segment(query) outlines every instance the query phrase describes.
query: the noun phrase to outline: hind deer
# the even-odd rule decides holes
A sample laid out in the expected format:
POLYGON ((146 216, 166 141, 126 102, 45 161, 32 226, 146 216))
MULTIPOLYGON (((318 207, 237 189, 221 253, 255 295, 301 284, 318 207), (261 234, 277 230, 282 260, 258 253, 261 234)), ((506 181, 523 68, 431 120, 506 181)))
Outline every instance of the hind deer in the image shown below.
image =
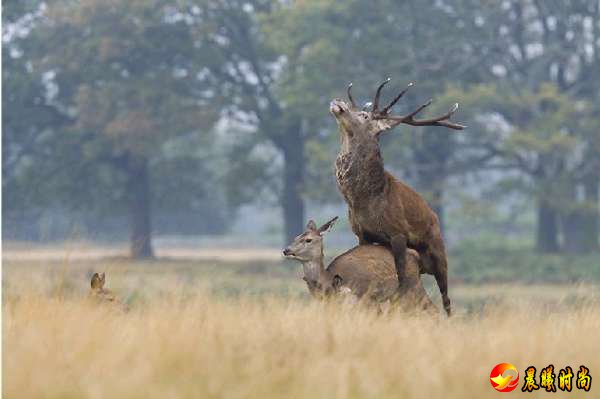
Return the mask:
POLYGON ((449 120, 459 107, 456 103, 446 114, 430 119, 415 119, 415 116, 431 104, 431 100, 405 116, 395 116, 390 114, 391 109, 413 84, 401 91, 387 106, 380 108, 380 97, 383 87, 389 82, 389 78, 378 87, 370 110, 358 108, 352 96, 350 83, 347 91, 349 102, 335 98, 330 104, 330 111, 337 121, 341 138, 341 148, 335 163, 337 184, 349 208, 349 217, 353 232, 358 236, 359 244, 378 243, 389 247, 393 253, 395 265, 400 284, 400 293, 409 291, 411 286, 419 283, 419 276, 409 275, 405 261, 407 248, 417 251, 420 259, 420 273, 433 274, 440 290, 445 311, 451 315, 451 304, 448 294, 446 253, 437 215, 420 195, 406 184, 398 180, 384 169, 384 163, 380 152, 379 139, 380 134, 401 124, 416 126, 439 126, 459 130, 465 127, 449 120))
MULTIPOLYGON (((309 221, 305 231, 294 240, 282 253, 288 258, 294 259, 302 263, 305 281, 312 296, 319 298, 323 298, 336 295, 347 295, 358 300, 365 299, 369 302, 382 303, 396 299, 399 285, 392 254, 388 248, 378 245, 361 245, 353 248, 337 257, 325 269, 323 260, 324 256, 323 234, 330 229, 337 219, 336 217, 317 228, 314 221, 309 221)), ((407 295, 402 298, 401 307, 406 310, 420 309, 435 312, 435 308, 420 281, 419 275, 418 256, 417 251, 407 250, 406 255, 406 265, 407 274, 415 276, 418 282, 407 295)))
POLYGON ((91 279, 91 285, 89 293, 89 298, 99 303, 104 303, 108 302, 116 305, 125 311, 130 310, 128 306, 120 301, 113 293, 112 291, 104 287, 106 281, 105 272, 101 273, 94 273, 91 279))

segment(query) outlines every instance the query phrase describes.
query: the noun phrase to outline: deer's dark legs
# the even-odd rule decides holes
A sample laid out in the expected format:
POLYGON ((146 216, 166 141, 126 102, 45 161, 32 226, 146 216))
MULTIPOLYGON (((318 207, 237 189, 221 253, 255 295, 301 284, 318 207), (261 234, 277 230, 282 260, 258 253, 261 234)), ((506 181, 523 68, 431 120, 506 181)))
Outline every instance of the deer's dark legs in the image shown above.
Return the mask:
POLYGON ((352 212, 349 208, 348 212, 349 220, 350 220, 351 228, 353 232, 357 237, 359 242, 358 244, 360 245, 364 245, 372 243, 373 241, 368 240, 362 229, 361 229, 359 224, 354 221, 352 212))
POLYGON ((428 257, 431 264, 431 269, 440 291, 444 308, 449 317, 451 314, 451 302, 448 295, 448 283, 447 270, 448 270, 446 254, 442 243, 441 248, 439 245, 429 250, 428 257))
POLYGON ((414 276, 410 276, 407 272, 406 267, 406 260, 407 240, 406 236, 402 234, 397 234, 390 241, 391 250, 394 257, 395 264, 399 282, 400 295, 404 295, 409 289, 415 285, 414 276))
POLYGON ((451 316, 451 303, 448 295, 447 276, 447 271, 442 271, 444 272, 436 273, 434 276, 439 287, 442 298, 444 308, 448 316, 451 316))

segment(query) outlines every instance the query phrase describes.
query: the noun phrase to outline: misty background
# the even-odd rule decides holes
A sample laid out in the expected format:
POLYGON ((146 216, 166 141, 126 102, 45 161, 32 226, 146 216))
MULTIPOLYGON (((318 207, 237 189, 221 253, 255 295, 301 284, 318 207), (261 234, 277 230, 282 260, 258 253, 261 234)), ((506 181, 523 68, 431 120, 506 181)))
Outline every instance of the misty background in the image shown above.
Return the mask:
POLYGON ((331 98, 343 98, 349 82, 361 104, 370 101, 378 84, 388 76, 393 79, 384 93, 387 101, 410 82, 416 82, 394 111, 400 115, 433 97, 430 114, 440 113, 457 101, 461 107, 453 119, 469 126, 462 132, 404 126, 383 135, 381 144, 387 169, 421 193, 439 214, 451 255, 464 268, 478 269, 498 261, 538 263, 544 253, 547 263, 587 255, 586 265, 597 265, 600 233, 600 0, 476 0, 336 1, 68 0, 5 0, 2 4, 2 222, 3 242, 61 242, 74 239, 103 243, 128 243, 133 258, 153 257, 157 245, 186 242, 193 246, 266 246, 280 248, 303 230, 307 220, 342 216, 326 244, 345 249, 356 243, 347 223, 346 207, 336 188, 333 166, 339 145, 337 127, 328 110, 331 98))

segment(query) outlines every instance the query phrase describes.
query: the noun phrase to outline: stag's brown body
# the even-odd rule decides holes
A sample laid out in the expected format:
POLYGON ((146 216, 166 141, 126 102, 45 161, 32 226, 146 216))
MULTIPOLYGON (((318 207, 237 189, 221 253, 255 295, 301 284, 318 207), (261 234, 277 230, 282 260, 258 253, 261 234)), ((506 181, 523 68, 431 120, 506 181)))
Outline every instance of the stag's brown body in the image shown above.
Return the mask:
POLYGON ((379 136, 381 132, 391 129, 401 123, 417 126, 430 125, 460 129, 464 127, 449 121, 450 116, 456 111, 457 106, 441 117, 425 120, 417 120, 413 117, 431 102, 426 103, 411 114, 399 117, 389 115, 389 110, 402 96, 406 90, 402 91, 384 110, 379 110, 379 94, 389 79, 378 88, 372 111, 358 110, 348 90, 350 104, 338 99, 331 102, 330 109, 338 122, 341 138, 341 149, 336 161, 336 177, 339 189, 349 206, 349 217, 353 232, 358 236, 359 244, 374 243, 383 244, 391 249, 394 256, 396 269, 400 283, 400 291, 410 292, 410 287, 420 283, 420 278, 408 273, 405 255, 407 248, 417 250, 420 260, 420 272, 433 274, 439 287, 446 312, 450 315, 451 309, 447 281, 448 268, 445 248, 437 216, 427 203, 418 193, 386 171, 384 165, 379 146, 379 136))
MULTIPOLYGON (((438 219, 425 200, 415 191, 384 170, 382 159, 378 148, 370 148, 366 145, 366 155, 359 151, 352 153, 340 153, 336 161, 336 175, 339 188, 349 206, 349 220, 353 231, 357 236, 360 244, 379 243, 392 247, 394 238, 406 238, 406 246, 419 252, 421 263, 421 273, 433 274, 440 285, 440 292, 446 290, 447 266, 444 244, 439 227, 438 219)), ((418 276, 406 274, 406 284, 417 284, 418 276)))

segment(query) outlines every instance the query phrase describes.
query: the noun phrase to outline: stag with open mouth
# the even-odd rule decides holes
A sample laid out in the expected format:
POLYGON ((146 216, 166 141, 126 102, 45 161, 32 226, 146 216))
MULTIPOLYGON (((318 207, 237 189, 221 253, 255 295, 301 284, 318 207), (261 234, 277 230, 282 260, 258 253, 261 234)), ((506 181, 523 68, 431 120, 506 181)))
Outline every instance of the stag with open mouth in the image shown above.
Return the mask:
POLYGON ((379 144, 380 134, 401 124, 416 126, 439 126, 461 131, 464 126, 449 120, 459 107, 456 103, 446 114, 428 119, 416 119, 417 115, 431 104, 431 100, 406 115, 391 115, 390 111, 412 85, 401 91, 387 106, 380 108, 380 98, 383 87, 390 82, 389 77, 377 89, 373 102, 362 109, 356 105, 351 92, 352 83, 348 88, 348 102, 336 98, 330 104, 330 111, 337 121, 341 138, 341 148, 335 162, 337 185, 349 207, 349 218, 353 231, 357 236, 360 244, 376 243, 389 247, 392 251, 399 280, 401 295, 419 283, 420 278, 406 274, 405 262, 407 247, 416 250, 419 254, 421 273, 433 274, 440 290, 445 311, 451 315, 451 303, 448 295, 447 260, 445 248, 437 215, 417 192, 385 170, 379 144))

